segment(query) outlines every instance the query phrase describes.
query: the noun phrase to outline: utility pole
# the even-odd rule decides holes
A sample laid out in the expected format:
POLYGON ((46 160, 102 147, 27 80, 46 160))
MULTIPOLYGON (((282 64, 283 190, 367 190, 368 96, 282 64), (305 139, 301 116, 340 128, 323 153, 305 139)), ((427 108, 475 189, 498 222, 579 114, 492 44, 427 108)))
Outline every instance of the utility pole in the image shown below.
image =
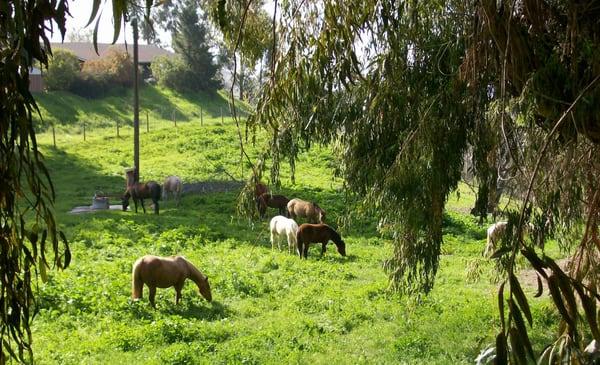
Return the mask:
POLYGON ((134 181, 139 182, 140 171, 139 160, 139 97, 139 93, 138 56, 138 28, 137 19, 134 18, 132 22, 133 30, 133 54, 134 76, 134 99, 133 104, 134 118, 133 122, 134 132, 134 166, 135 170, 134 181))

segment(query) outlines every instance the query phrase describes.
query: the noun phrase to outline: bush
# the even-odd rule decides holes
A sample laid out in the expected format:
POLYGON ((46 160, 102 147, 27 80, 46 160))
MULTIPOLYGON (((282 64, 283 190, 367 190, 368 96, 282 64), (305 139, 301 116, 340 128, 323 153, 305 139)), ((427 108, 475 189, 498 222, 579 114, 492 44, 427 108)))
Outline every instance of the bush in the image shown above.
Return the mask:
POLYGON ((80 70, 80 64, 76 55, 71 51, 58 48, 53 51, 53 56, 49 61, 47 73, 43 76, 48 89, 51 90, 69 90, 74 82, 78 77, 80 70))
POLYGON ((165 56, 160 56, 155 58, 151 66, 152 73, 159 84, 168 88, 181 92, 191 90, 193 89, 193 78, 190 78, 189 72, 181 57, 177 56, 173 57, 165 56))
POLYGON ((92 75, 96 77, 105 78, 110 82, 122 86, 128 87, 132 85, 133 81, 133 62, 128 53, 119 49, 120 48, 110 47, 105 56, 99 59, 85 62, 82 72, 83 74, 92 75))

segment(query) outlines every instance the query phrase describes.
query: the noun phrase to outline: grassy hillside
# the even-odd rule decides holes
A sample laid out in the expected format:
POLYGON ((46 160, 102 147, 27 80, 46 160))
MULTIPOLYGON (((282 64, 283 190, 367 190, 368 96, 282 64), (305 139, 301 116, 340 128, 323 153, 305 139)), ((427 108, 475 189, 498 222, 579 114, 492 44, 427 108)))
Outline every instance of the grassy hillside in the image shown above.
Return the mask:
MULTIPOLYGON (((41 120, 37 115, 39 130, 44 131, 54 124, 57 131, 64 133, 82 133, 84 121, 89 131, 106 128, 116 130, 117 123, 124 128, 131 127, 133 123, 133 97, 132 90, 116 89, 111 96, 98 99, 88 99, 66 92, 52 92, 36 93, 35 97, 41 112, 41 120)), ((180 94, 169 89, 145 84, 140 90, 140 122, 142 129, 146 129, 147 118, 152 129, 161 128, 169 124, 180 123, 198 123, 215 124, 221 122, 221 115, 230 116, 230 109, 227 92, 223 91, 212 93, 180 94)), ((236 107, 242 117, 248 114, 249 106, 242 102, 236 102, 236 107)))
MULTIPOLYGON (((339 256, 332 245, 322 258, 314 246, 305 261, 284 251, 271 250, 267 230, 268 220, 250 222, 234 215, 237 192, 184 195, 180 208, 162 202, 160 215, 113 211, 76 215, 67 213, 73 206, 90 204, 95 189, 119 194, 125 186, 123 168, 131 165, 132 151, 130 131, 117 138, 111 128, 97 127, 84 143, 80 135, 61 134, 55 150, 50 132, 41 133, 40 142, 55 183, 59 221, 69 237, 73 253, 72 266, 63 272, 52 272, 49 282, 39 284, 40 311, 34 322, 34 348, 37 364, 84 364, 145 363, 152 364, 239 363, 262 364, 281 363, 342 364, 349 363, 470 364, 481 350, 493 344, 499 321, 497 316, 493 263, 480 257, 485 242, 485 230, 463 212, 473 203, 471 191, 462 185, 460 197, 452 196, 445 218, 445 239, 437 283, 430 295, 416 300, 389 293, 382 263, 393 251, 389 240, 376 235, 374 219, 365 219, 340 231, 347 243, 348 257, 339 256), (158 289, 156 311, 148 305, 146 287, 143 301, 130 301, 132 263, 143 254, 184 255, 210 278, 214 302, 209 304, 200 297, 192 282, 187 282, 180 305, 174 305, 174 289, 158 289), (471 280, 475 272, 481 276, 478 281, 471 280)), ((141 178, 161 180, 170 173, 182 176, 185 181, 230 180, 228 174, 241 178, 248 170, 240 162, 236 127, 230 119, 212 121, 203 126, 190 120, 175 127, 168 122, 141 134, 141 178)), ((333 227, 344 210, 341 182, 332 176, 333 159, 327 148, 317 148, 301 155, 295 185, 290 184, 289 171, 283 171, 282 194, 318 201, 326 211, 333 227)), ((536 350, 549 343, 557 317, 546 298, 531 299, 535 321, 531 334, 536 350)), ((95 110, 109 110, 114 99, 72 111, 58 110, 48 112, 62 97, 40 102, 48 113, 65 118, 64 125, 77 125, 78 115, 103 115, 95 110)), ((186 98, 169 98, 170 102, 183 108, 186 98)), ((154 88, 152 94, 169 95, 166 91, 154 88)), ((250 155, 256 155, 258 147, 248 146, 250 155)), ((531 295, 535 288, 525 288, 531 295)))

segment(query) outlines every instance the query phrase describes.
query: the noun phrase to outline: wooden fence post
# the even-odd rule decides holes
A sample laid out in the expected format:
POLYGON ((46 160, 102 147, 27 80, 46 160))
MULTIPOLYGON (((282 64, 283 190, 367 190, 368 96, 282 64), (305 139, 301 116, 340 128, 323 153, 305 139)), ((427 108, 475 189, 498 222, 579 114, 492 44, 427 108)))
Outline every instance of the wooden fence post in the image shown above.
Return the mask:
POLYGON ((220 107, 221 119, 221 123, 223 126, 224 122, 223 111, 222 107, 220 107))
POLYGON ((53 145, 55 149, 56 147, 56 139, 55 130, 55 126, 56 125, 52 124, 52 128, 53 140, 53 145))
POLYGON ((203 124, 203 110, 201 106, 200 108, 200 117, 201 127, 203 124))
POLYGON ((83 133, 84 141, 86 141, 86 124, 84 120, 83 125, 83 133))
POLYGON ((149 114, 147 110, 146 112, 146 120, 147 134, 149 131, 149 114))
POLYGON ((172 117, 174 124, 175 127, 177 127, 176 116, 176 112, 174 108, 172 112, 172 117))
POLYGON ((119 120, 117 118, 116 121, 116 125, 117 133, 117 137, 120 137, 120 132, 119 128, 120 128, 119 124, 119 120))

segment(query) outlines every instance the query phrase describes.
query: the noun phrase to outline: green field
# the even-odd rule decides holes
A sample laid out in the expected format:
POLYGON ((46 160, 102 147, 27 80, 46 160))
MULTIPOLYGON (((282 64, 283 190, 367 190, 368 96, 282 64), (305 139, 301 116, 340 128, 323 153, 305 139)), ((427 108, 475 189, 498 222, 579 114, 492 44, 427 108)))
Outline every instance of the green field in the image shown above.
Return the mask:
MULTIPOLYGON (((37 364, 151 364, 240 363, 263 364, 302 363, 351 364, 355 363, 428 364, 472 364, 481 350, 493 344, 498 324, 494 263, 480 256, 485 243, 485 228, 467 213, 474 199, 471 191, 463 184, 459 196, 451 195, 445 217, 445 231, 440 268, 434 289, 426 298, 403 298, 389 291, 381 262, 392 254, 391 241, 377 234, 375 216, 340 228, 347 245, 348 257, 339 256, 332 245, 322 258, 314 246, 305 261, 284 251, 271 250, 267 230, 268 220, 250 221, 234 214, 238 191, 183 195, 181 207, 162 202, 160 215, 115 211, 74 215, 67 212, 75 206, 89 205, 96 189, 117 197, 126 185, 122 169, 132 164, 132 128, 124 127, 117 138, 114 123, 119 118, 126 122, 128 109, 119 107, 129 96, 90 102, 67 95, 47 95, 39 98, 46 121, 60 126, 55 149, 49 128, 40 126, 39 140, 57 192, 56 214, 69 239, 73 253, 72 265, 63 272, 52 271, 48 283, 39 282, 39 312, 33 323, 33 346, 37 364), (211 279, 213 303, 201 298, 192 282, 186 282, 181 305, 174 305, 174 289, 158 289, 156 311, 148 305, 146 287, 143 301, 131 302, 131 264, 143 254, 184 255, 211 279), (93 120, 85 142, 77 126, 83 119, 93 120), (61 100, 69 105, 62 110, 61 100)), ((218 94, 208 101, 201 96, 184 98, 157 88, 146 88, 142 95, 142 106, 164 99, 180 108, 181 120, 175 128, 168 115, 150 114, 151 131, 141 130, 141 179, 161 180, 172 173, 181 176, 186 183, 247 178, 249 167, 240 162, 238 133, 234 122, 228 117, 221 126, 220 108, 228 103, 218 94), (197 108, 211 111, 200 126, 197 108)), ((336 163, 329 149, 323 146, 301 154, 296 173, 296 185, 291 184, 288 170, 282 171, 282 187, 277 193, 317 201, 328 213, 329 223, 337 228, 345 208, 341 181, 331 174, 336 163)), ((547 297, 530 299, 535 322, 530 332, 536 352, 552 341, 558 317, 547 297)), ((250 156, 257 156, 263 136, 259 135, 256 146, 246 143, 250 156)), ((524 287, 531 297, 536 288, 524 287)))

